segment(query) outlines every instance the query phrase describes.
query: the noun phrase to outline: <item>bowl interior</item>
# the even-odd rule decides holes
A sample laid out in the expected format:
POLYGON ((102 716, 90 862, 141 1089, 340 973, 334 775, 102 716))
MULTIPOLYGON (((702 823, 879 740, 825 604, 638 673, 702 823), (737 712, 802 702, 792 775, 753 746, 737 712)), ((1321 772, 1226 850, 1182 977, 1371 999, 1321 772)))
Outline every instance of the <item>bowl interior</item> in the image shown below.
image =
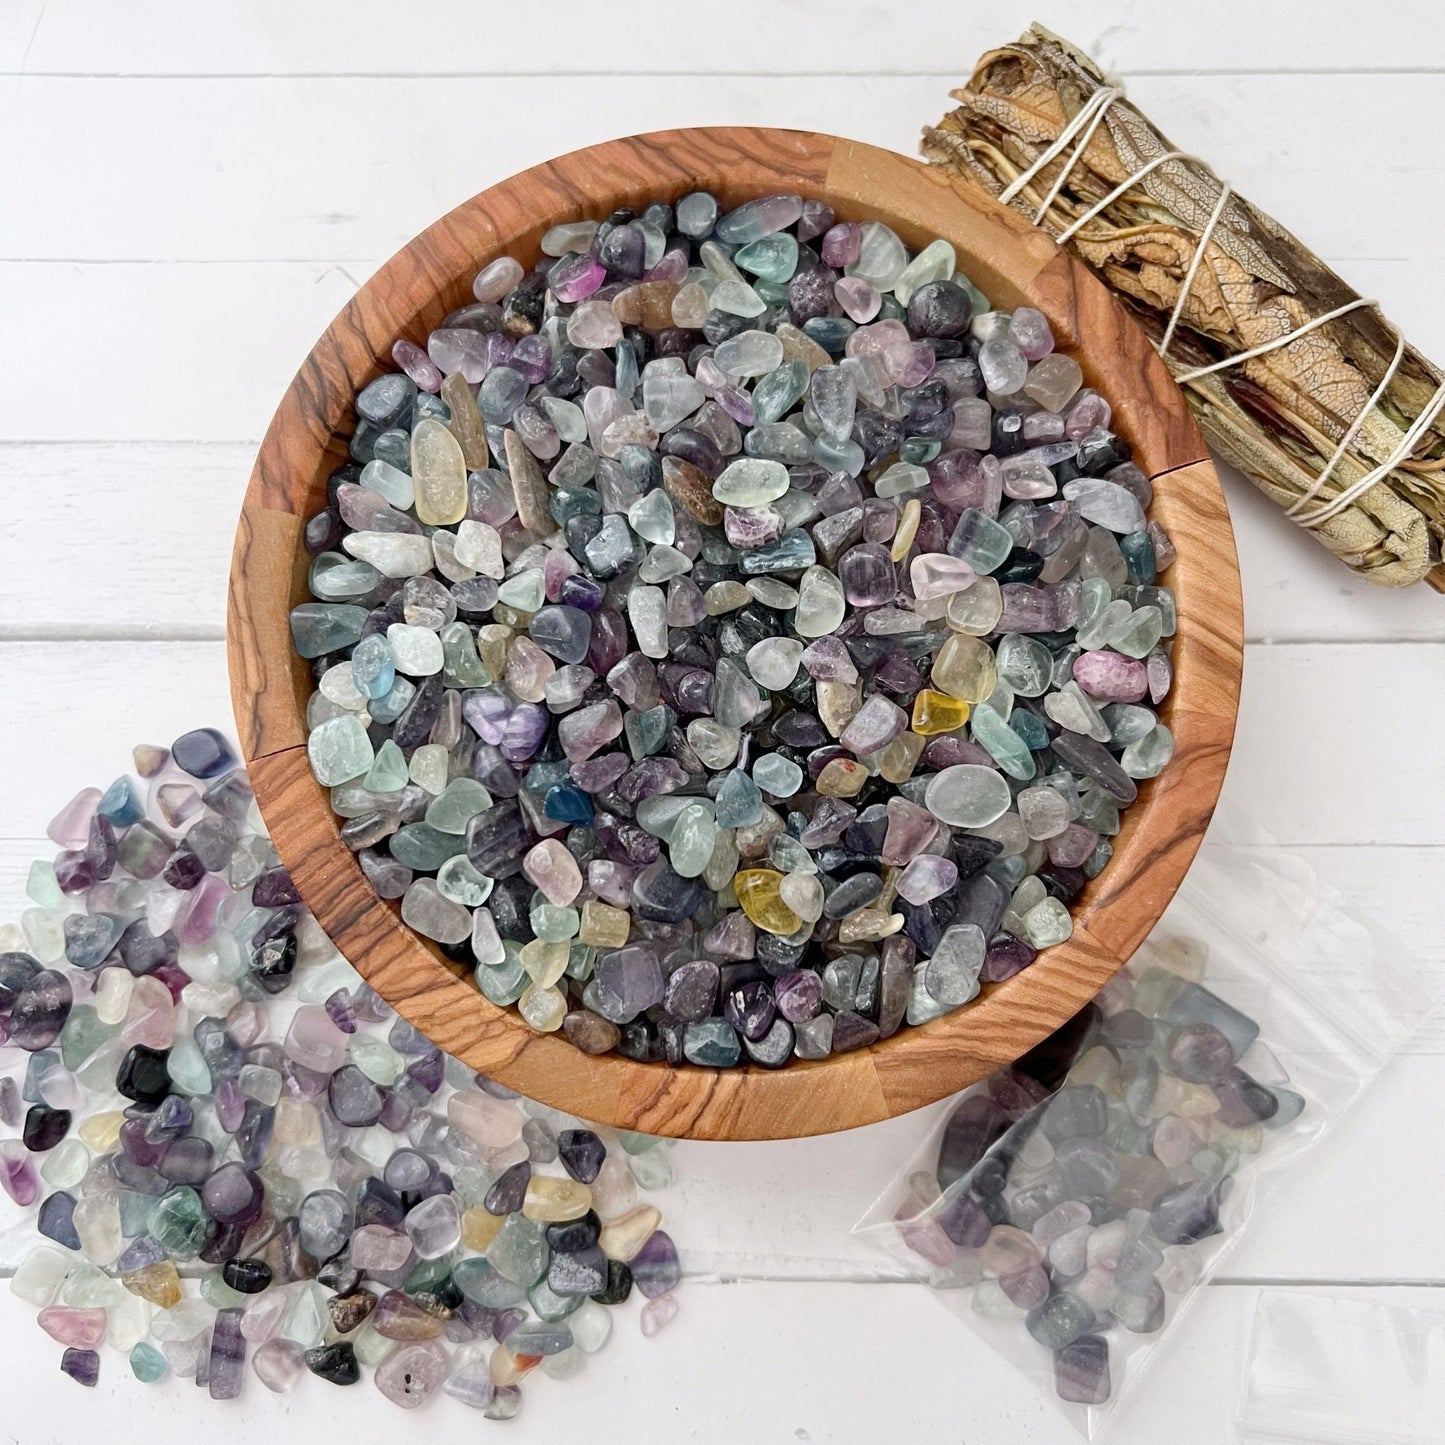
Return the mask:
POLYGON ((932 1102, 1020 1055, 1082 1007, 1137 946, 1167 904, 1195 851, 1222 782, 1237 702, 1242 625, 1233 542, 1222 494, 1183 400, 1143 334, 1087 271, 1016 214, 904 157, 809 132, 713 130, 635 137, 564 156, 481 193, 419 236, 373 277, 317 344, 291 387, 262 445, 238 530, 228 634, 237 722, 263 814, 306 902, 349 959, 387 999, 442 1047, 530 1096, 604 1123, 661 1133, 730 1138, 800 1135, 856 1126, 932 1102), (303 521, 324 505, 326 478, 345 459, 356 391, 392 366, 389 349, 399 335, 421 343, 446 314, 470 301, 472 276, 498 254, 535 262, 542 233, 558 222, 676 197, 698 187, 713 190, 727 206, 784 189, 827 200, 841 219, 883 219, 914 249, 941 235, 955 244, 960 265, 997 307, 1037 306, 1115 412, 1115 423, 1156 485, 1153 514, 1174 536, 1180 559, 1161 580, 1175 589, 1181 623, 1175 641, 1176 686, 1160 712, 1177 739, 1175 760, 1126 813, 1111 863, 1074 904, 1075 936, 961 1010, 859 1052, 771 1072, 754 1068, 719 1071, 582 1055, 560 1036, 536 1036, 515 1013, 490 1005, 464 976, 467 970, 400 923, 398 906, 377 899, 339 835, 326 792, 312 780, 305 759, 305 704, 313 688, 307 666, 292 653, 286 617, 291 606, 309 599, 303 521))

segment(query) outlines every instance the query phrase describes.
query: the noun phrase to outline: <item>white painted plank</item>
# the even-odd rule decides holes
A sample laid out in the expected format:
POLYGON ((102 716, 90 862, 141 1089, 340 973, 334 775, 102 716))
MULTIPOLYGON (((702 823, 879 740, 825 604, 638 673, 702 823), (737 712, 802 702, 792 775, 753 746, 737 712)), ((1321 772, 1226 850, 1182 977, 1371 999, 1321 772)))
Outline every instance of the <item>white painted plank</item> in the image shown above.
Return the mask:
MULTIPOLYGON (((758 76, 733 77, 703 95, 695 78, 660 74, 619 83, 606 106, 538 106, 539 79, 503 78, 486 83, 487 104, 501 114, 534 114, 533 125, 498 128, 477 146, 478 82, 468 79, 254 79, 219 84, 213 80, 35 78, 0 92, 0 190, 29 200, 0 212, 0 256, 9 259, 160 260, 369 260, 388 255, 440 214, 483 187, 550 156, 628 132, 699 123, 795 126, 850 135, 913 155, 922 124, 938 119, 947 102, 947 84, 930 76, 801 77, 784 83, 758 76), (156 180, 174 186, 177 204, 135 205, 133 165, 139 154, 156 180), (387 115, 388 124, 357 127, 357 116, 387 115), (316 154, 335 158, 318 168, 316 154)), ((1360 258, 1441 256, 1441 158, 1429 142, 1445 101, 1442 76, 1188 76, 1139 79, 1131 92, 1179 146, 1200 152, 1238 187, 1350 271, 1360 258), (1396 148, 1391 167, 1380 167, 1360 113, 1391 113, 1396 148), (1409 172, 1413 204, 1400 206, 1401 174, 1409 172), (1337 205, 1340 184, 1350 187, 1352 205, 1337 205)))
MULTIPOLYGON (((546 22, 524 5, 459 6, 449 0, 422 0, 408 7, 400 34, 395 11, 382 0, 347 5, 343 17, 331 6, 292 6, 284 0, 223 0, 200 9, 177 0, 131 4, 122 17, 102 0, 8 0, 26 21, 0 31, 0 72, 107 74, 571 74, 682 72, 707 74, 764 71, 771 74, 963 71, 986 49, 1013 39, 1037 16, 1027 0, 999 0, 985 12, 939 0, 918 0, 903 13, 873 0, 736 0, 723 23, 680 24, 669 8, 639 0, 618 0, 602 15, 584 0, 561 0, 548 8, 546 22)), ((1211 7, 1207 24, 1164 24, 1145 0, 1099 5, 1096 0, 1056 0, 1048 14, 1049 27, 1120 71, 1417 69, 1441 64, 1434 11, 1425 0, 1405 0, 1360 22, 1360 12, 1337 0, 1317 6, 1305 26, 1286 8, 1223 0, 1211 7)))
MULTIPOLYGON (((1057 1402, 920 1286, 688 1284, 678 1294, 679 1315, 650 1341, 638 1333, 639 1300, 619 1306, 613 1338, 580 1376, 565 1382, 536 1375, 523 1382, 524 1413, 517 1427, 531 1439, 592 1439, 605 1421, 634 1445, 670 1445, 681 1438, 716 1445, 739 1438, 818 1445, 873 1445, 880 1440, 1052 1445, 1079 1439, 1057 1402)), ((1257 1287, 1207 1288, 1178 1331, 1161 1346, 1108 1424, 1109 1445, 1216 1445, 1230 1438, 1246 1366, 1257 1287)), ((35 1328, 28 1305, 0 1296, 0 1315, 16 1387, 6 1400, 12 1436, 26 1445, 69 1445, 77 1439, 106 1437, 123 1417, 127 1439, 145 1439, 153 1445, 192 1445, 201 1408, 192 1382, 168 1378, 156 1386, 139 1387, 115 1353, 105 1353, 98 1388, 80 1391, 57 1370, 59 1348, 35 1328)), ((235 1445, 264 1433, 288 1442, 375 1434, 379 1402, 371 1388, 336 1391, 308 1377, 287 1397, 271 1396, 249 1373, 240 1400, 204 1404, 205 1435, 217 1445, 235 1445)), ((1335 1298, 1438 1311, 1439 1291, 1390 1287, 1309 1291, 1335 1298)), ((426 1407, 424 1423, 389 1428, 472 1435, 484 1421, 447 1396, 426 1407)))
MULTIPOLYGON (((256 448, 249 442, 228 443, 18 443, 0 448, 0 468, 6 480, 6 506, 0 510, 0 639, 79 636, 216 638, 222 635, 225 591, 235 520, 256 448), (69 577, 84 585, 58 585, 57 566, 69 577)), ((1286 521, 1246 480, 1228 475, 1226 482, 1240 555, 1248 639, 1263 642, 1445 641, 1445 601, 1424 587, 1391 591, 1361 582, 1286 521)))

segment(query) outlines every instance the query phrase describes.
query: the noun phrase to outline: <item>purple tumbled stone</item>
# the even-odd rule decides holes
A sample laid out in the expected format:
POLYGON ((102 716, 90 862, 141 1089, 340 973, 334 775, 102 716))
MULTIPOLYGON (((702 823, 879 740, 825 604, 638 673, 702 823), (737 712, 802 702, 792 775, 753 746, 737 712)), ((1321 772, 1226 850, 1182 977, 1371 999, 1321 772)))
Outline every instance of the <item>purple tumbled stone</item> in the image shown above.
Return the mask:
POLYGON ((1071 675, 1088 694, 1103 701, 1132 703, 1140 701, 1148 689, 1148 673, 1145 663, 1137 659, 1108 651, 1083 652, 1074 662, 1071 675))
POLYGON ((819 975, 811 970, 800 969, 786 974, 777 980, 774 989, 774 995, 778 1012, 791 1023, 801 1023, 816 1016, 821 1005, 822 985, 819 975))
POLYGON ((898 894, 912 904, 924 904, 946 893, 958 880, 958 867, 951 860, 930 854, 920 854, 912 859, 899 877, 897 888, 898 894))
POLYGON ((658 1298, 676 1288, 681 1279, 681 1269, 677 1250, 670 1236, 665 1231, 656 1230, 629 1263, 633 1281, 642 1294, 650 1299, 658 1298))
POLYGON ((1016 974, 1033 962, 1037 951, 1025 941, 1006 931, 996 932, 989 940, 981 975, 983 982, 1000 982, 1016 974))
POLYGON ((61 1371, 83 1386, 93 1387, 97 1384, 100 1370, 100 1356, 95 1350, 70 1347, 63 1352, 60 1365, 61 1371))

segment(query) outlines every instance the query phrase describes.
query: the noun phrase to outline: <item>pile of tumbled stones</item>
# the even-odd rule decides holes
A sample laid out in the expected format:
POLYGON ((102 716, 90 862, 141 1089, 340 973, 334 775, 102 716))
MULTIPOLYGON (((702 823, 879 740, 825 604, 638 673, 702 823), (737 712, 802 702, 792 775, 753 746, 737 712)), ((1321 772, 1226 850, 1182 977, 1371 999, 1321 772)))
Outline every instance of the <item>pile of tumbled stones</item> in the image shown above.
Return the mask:
POLYGON ((1198 1280, 1235 1173, 1266 1146, 1267 1132, 1290 1127, 1307 1106, 1250 1018, 1201 984, 1208 952, 1197 942, 1177 937, 1151 948, 1149 959, 1116 976, 1089 1008, 1017 1069, 1001 1071, 963 1096, 946 1124, 935 1169, 912 1174, 895 1218, 903 1242, 933 1267, 933 1282, 952 1288, 974 1285, 972 1308, 986 1318, 1017 1322, 1052 1355, 1057 1394, 1073 1404, 1100 1405, 1111 1396, 1110 1346, 1157 1333, 1178 1301, 1198 1280))
POLYGON ((475 277, 475 298, 424 339, 395 342, 397 366, 360 391, 349 456, 305 530, 313 600, 292 611, 292 634, 317 683, 308 710, 310 760, 368 877, 413 929, 473 964, 484 995, 588 1051, 713 1066, 782 1064, 855 1049, 956 1008, 1071 935, 1069 904, 1108 861, 1121 810, 1169 760, 1174 743, 1155 710, 1170 689, 1174 598, 1155 578, 1174 558, 1167 534, 1146 516, 1152 487, 1039 310, 992 311, 942 239, 914 254, 886 224, 838 220, 824 203, 773 194, 721 214, 715 197, 698 191, 677 201, 553 227, 532 270, 501 256, 475 277))
POLYGON ((186 1376, 221 1400, 241 1393, 247 1356, 264 1385, 285 1392, 308 1372, 337 1385, 356 1384, 366 1366, 381 1393, 408 1409, 444 1392, 498 1420, 517 1415, 522 1378, 534 1369, 565 1378, 604 1344, 633 1285, 646 1297, 641 1328, 651 1335, 674 1315, 680 1261, 657 1208, 637 1195, 671 1182, 670 1161, 655 1139, 594 1129, 475 1075, 397 1017, 339 956, 306 910, 255 817, 251 788, 223 736, 206 728, 134 754, 143 789, 126 776, 72 798, 48 828, 60 855, 32 866, 22 923, 0 929, 0 1187, 50 1241, 27 1254, 10 1283, 63 1351, 61 1369, 84 1384, 97 1383, 102 1343, 126 1352, 139 1380, 186 1376))

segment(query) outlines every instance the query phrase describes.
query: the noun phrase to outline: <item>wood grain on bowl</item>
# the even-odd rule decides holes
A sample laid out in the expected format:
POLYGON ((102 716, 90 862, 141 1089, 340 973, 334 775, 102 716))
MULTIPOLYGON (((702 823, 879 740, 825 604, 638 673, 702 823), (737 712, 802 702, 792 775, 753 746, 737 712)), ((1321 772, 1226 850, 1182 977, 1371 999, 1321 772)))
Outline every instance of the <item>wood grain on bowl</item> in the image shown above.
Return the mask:
POLYGON ((1082 1007, 1122 964, 1159 918, 1193 858, 1223 783, 1238 704, 1243 632, 1237 561, 1224 497, 1188 408, 1147 340, 1103 286, 1020 216, 916 162, 873 147, 808 132, 722 128, 664 132, 618 140, 563 156, 491 187, 441 219, 378 270, 319 340, 283 399, 258 454, 237 532, 230 586, 227 653, 239 736, 266 825, 308 905, 349 961, 411 1023, 471 1066, 536 1099, 602 1123, 651 1133, 714 1139, 793 1137, 865 1125, 934 1102, 1020 1056, 1082 1007), (288 610, 307 598, 303 522, 323 505, 327 475, 345 459, 356 391, 387 369, 397 336, 421 342, 448 312, 469 300, 472 276, 504 252, 531 264, 544 231, 554 224, 700 188, 715 191, 725 205, 783 190, 823 198, 845 219, 879 218, 915 248, 940 235, 955 244, 962 267, 999 306, 1036 305, 1114 411, 1114 423, 1155 485, 1153 513, 1177 543, 1178 559, 1163 580, 1177 593, 1176 685, 1161 714, 1176 738, 1175 758, 1126 814, 1111 863, 1077 901, 1073 937, 962 1009, 861 1051, 772 1071, 750 1068, 719 1071, 581 1054, 563 1036, 534 1034, 515 1011, 489 1004, 459 966, 401 923, 397 907, 378 898, 340 837, 338 822, 306 762, 304 711, 312 680, 291 646, 288 610))

